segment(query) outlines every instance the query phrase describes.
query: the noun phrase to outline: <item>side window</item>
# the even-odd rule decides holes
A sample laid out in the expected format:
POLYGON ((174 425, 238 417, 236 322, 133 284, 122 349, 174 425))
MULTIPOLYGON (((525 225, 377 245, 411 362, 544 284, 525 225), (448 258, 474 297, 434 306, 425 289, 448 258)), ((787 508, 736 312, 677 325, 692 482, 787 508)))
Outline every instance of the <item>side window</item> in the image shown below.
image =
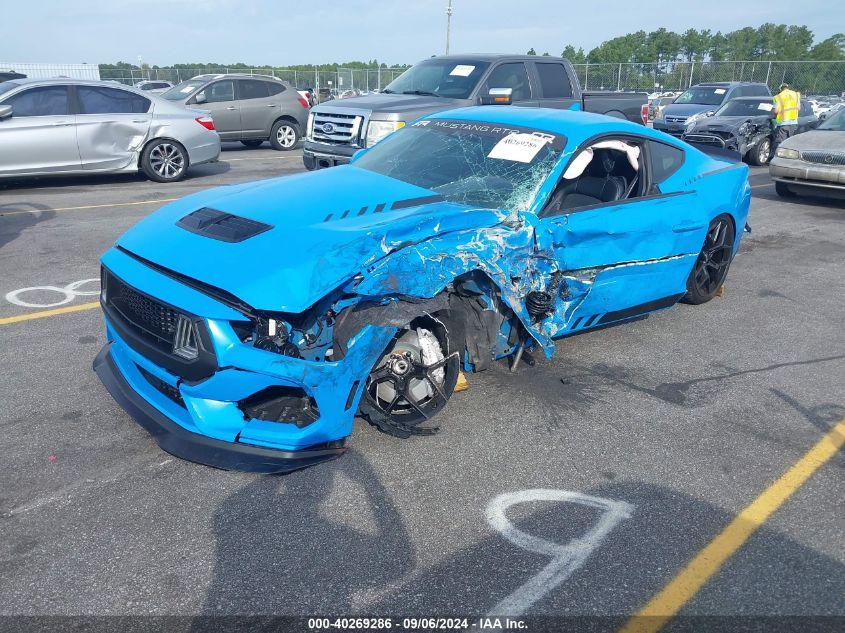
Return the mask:
POLYGON ((80 114, 103 114, 126 113, 146 113, 150 107, 150 100, 140 95, 119 89, 95 86, 77 86, 77 93, 79 104, 80 114))
POLYGON ((808 102, 801 100, 800 103, 799 116, 811 116, 814 114, 811 106, 808 102))
POLYGON ((645 169, 643 163, 642 143, 632 139, 610 138, 598 141, 591 145, 578 151, 567 166, 541 214, 543 216, 574 212, 581 209, 625 201, 638 198, 644 195, 645 169))
POLYGON ((269 94, 271 96, 284 92, 286 88, 282 83, 278 82, 265 82, 268 88, 269 94))
POLYGON ((766 86, 762 85, 752 86, 750 93, 751 96, 770 96, 770 92, 766 86))
POLYGON ((649 145, 651 180, 652 185, 658 185, 664 181, 677 171, 682 165, 684 161, 684 152, 681 150, 670 145, 650 140, 649 145))
POLYGON ((267 98, 269 95, 268 83, 260 80, 239 80, 239 99, 243 100, 250 99, 267 98))
POLYGON ((231 80, 225 80, 223 81, 215 82, 198 93, 199 94, 204 94, 206 98, 206 103, 210 103, 230 101, 234 101, 234 82, 231 80))
POLYGON ((527 72, 524 63, 519 62, 517 63, 507 63, 496 67, 491 73, 487 81, 487 90, 494 88, 511 88, 513 92, 512 97, 513 102, 527 100, 532 98, 531 88, 527 72))
POLYGON ((572 95, 571 85, 564 66, 558 63, 536 62, 535 65, 538 74, 543 98, 570 98, 572 95))
POLYGON ((66 86, 47 86, 45 87, 33 88, 17 94, 4 101, 3 105, 12 105, 14 117, 44 116, 60 116, 69 114, 68 101, 68 90, 66 86))
POLYGON ((740 86, 736 88, 729 94, 729 98, 732 99, 746 96, 750 95, 745 87, 740 86))

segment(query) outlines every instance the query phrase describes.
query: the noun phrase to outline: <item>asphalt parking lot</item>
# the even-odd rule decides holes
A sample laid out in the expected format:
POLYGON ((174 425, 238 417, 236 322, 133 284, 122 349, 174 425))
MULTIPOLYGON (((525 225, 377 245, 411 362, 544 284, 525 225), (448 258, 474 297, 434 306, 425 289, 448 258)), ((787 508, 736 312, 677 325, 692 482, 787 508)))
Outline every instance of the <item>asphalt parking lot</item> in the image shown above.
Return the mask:
MULTIPOLYGON (((112 401, 90 368, 104 340, 100 311, 89 305, 96 300, 99 255, 127 228, 168 201, 202 188, 300 172, 301 154, 230 147, 220 163, 197 167, 182 184, 164 185, 129 176, 0 183, 0 424, 3 461, 0 509, 0 614, 374 614, 461 615, 487 613, 504 603, 529 616, 558 615, 606 616, 620 626, 661 591, 714 537, 845 417, 845 208, 839 203, 807 198, 779 199, 765 169, 753 168, 752 228, 732 266, 723 296, 699 307, 682 305, 637 321, 559 341, 555 358, 510 374, 504 365, 469 378, 470 389, 456 395, 440 417, 440 434, 400 441, 359 422, 348 453, 339 460, 281 477, 218 471, 169 457, 112 401), (526 550, 515 529, 555 545, 577 540, 579 555, 526 550), (606 533, 590 533, 602 511, 613 516, 606 533)), ((681 616, 845 616, 845 512, 842 502, 845 460, 841 452, 826 461, 775 510, 687 599, 677 598, 681 616)), ((694 628, 693 620, 670 620, 667 631, 694 628)))

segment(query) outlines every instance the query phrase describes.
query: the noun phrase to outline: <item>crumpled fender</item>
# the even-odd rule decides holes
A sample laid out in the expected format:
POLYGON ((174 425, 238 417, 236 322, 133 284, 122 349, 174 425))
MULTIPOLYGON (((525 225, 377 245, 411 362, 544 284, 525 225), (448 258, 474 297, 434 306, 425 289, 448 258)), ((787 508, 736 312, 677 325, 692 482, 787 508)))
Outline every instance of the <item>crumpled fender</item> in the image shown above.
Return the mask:
POLYGON ((380 300, 386 297, 427 299, 436 296, 458 277, 474 271, 482 271, 498 289, 502 300, 515 314, 529 333, 550 358, 554 350, 553 341, 533 324, 524 304, 524 297, 529 291, 537 289, 556 267, 552 253, 537 251, 534 227, 515 216, 509 217, 501 213, 503 222, 490 228, 476 229, 447 232, 426 240, 404 246, 369 267, 354 288, 354 292, 360 296, 380 300), (521 277, 511 277, 506 271, 521 271, 521 277))

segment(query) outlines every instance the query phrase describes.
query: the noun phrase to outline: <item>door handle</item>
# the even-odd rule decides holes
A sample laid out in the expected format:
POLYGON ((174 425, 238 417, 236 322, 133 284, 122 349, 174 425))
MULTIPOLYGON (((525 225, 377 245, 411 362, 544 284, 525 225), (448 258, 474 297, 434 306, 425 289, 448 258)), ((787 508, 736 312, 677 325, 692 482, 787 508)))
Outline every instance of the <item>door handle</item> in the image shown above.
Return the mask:
POLYGON ((673 226, 673 232, 679 233, 696 231, 704 228, 704 224, 682 224, 673 226))
POLYGON ((132 121, 134 123, 146 123, 150 120, 144 119, 137 119, 132 121))
POLYGON ((267 107, 276 107, 276 104, 266 104, 267 107))
POLYGON ((68 121, 58 121, 60 122, 55 122, 51 124, 56 127, 63 126, 68 126, 72 125, 72 122, 68 121))
POLYGON ((234 106, 229 106, 225 109, 232 111, 238 109, 234 106))

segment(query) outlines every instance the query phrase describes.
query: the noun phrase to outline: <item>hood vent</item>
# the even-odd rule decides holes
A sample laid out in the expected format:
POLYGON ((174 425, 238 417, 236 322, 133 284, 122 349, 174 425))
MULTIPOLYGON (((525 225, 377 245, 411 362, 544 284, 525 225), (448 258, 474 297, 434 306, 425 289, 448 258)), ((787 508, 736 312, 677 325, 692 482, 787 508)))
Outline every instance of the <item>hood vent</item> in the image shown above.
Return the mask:
POLYGON ((235 215, 207 207, 203 207, 181 218, 176 224, 187 231, 213 239, 231 243, 240 242, 271 229, 271 225, 235 215))

